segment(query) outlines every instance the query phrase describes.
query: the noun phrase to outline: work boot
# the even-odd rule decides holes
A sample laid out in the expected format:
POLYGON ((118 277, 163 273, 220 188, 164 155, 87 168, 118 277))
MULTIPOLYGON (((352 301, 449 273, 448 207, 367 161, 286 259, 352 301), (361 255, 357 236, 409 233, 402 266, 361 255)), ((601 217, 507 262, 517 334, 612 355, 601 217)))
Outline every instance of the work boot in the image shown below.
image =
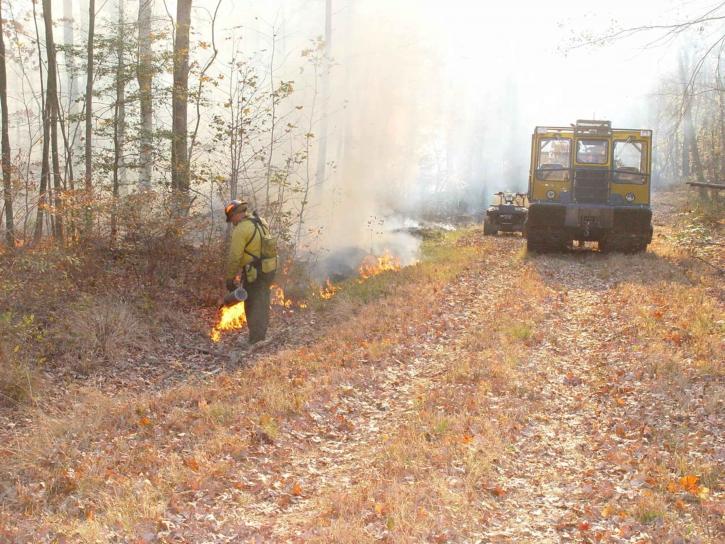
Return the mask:
POLYGON ((271 338, 267 338, 265 339, 261 339, 254 342, 250 342, 250 348, 254 350, 257 350, 266 346, 270 344, 271 340, 271 338))

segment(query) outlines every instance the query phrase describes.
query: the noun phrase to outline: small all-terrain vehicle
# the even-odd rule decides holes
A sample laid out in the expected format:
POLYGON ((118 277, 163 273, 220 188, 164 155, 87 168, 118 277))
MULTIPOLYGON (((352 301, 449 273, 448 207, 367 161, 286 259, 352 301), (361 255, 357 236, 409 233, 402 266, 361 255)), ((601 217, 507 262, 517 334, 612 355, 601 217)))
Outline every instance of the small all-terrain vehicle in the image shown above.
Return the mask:
POLYGON ((527 217, 528 211, 526 204, 526 193, 498 192, 494 194, 494 201, 486 211, 483 225, 484 235, 496 235, 499 231, 506 232, 523 232, 527 217))

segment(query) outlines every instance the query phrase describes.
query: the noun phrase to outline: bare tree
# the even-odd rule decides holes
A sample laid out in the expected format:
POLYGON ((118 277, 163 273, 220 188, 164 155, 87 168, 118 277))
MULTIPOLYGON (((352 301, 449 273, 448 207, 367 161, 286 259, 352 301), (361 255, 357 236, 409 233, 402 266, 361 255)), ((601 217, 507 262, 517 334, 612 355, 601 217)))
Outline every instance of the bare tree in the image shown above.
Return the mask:
POLYGON ((154 0, 139 0, 138 23, 138 53, 137 76, 139 88, 139 94, 141 125, 139 144, 140 171, 139 178, 139 188, 143 190, 150 190, 153 173, 153 101, 152 96, 153 74, 153 58, 151 32, 151 22, 154 0))
POLYGON ((189 207, 190 171, 187 146, 188 136, 187 129, 188 97, 189 52, 190 15, 192 0, 178 0, 174 46, 174 60, 172 102, 172 144, 171 157, 172 179, 172 191, 177 198, 177 211, 184 215, 188 213, 189 207))
POLYGON ((725 157, 722 156, 725 152, 725 85, 723 82, 721 71, 721 67, 722 47, 717 58, 716 71, 715 75, 716 81, 716 87, 718 99, 718 113, 719 123, 720 145, 718 158, 720 183, 725 183, 725 157))
POLYGON ((40 34, 37 21, 36 3, 32 2, 32 8, 37 46, 41 94, 42 143, 41 175, 40 179, 39 194, 36 211, 36 218, 33 237, 33 244, 39 243, 43 234, 43 224, 49 200, 50 185, 49 180, 50 173, 49 158, 49 126, 48 109, 45 97, 45 85, 43 77, 43 71, 42 54, 40 45, 40 34))
POLYGON ((87 53, 85 107, 85 172, 86 212, 85 223, 86 236, 90 236, 93 218, 92 207, 93 188, 92 181, 92 140, 93 134, 92 125, 93 105, 92 105, 94 77, 94 45, 95 23, 95 0, 89 0, 88 23, 87 53))
POLYGON ((112 190, 113 198, 111 214, 111 230, 110 235, 112 245, 115 241, 117 232, 117 213, 116 213, 120 182, 124 181, 123 154, 123 149, 125 137, 125 88, 126 82, 125 73, 124 43, 125 27, 124 0, 119 0, 117 5, 118 11, 117 31, 115 47, 116 51, 116 64, 114 114, 113 142, 114 148, 112 173, 113 171, 113 181, 112 190))
POLYGON ((265 209, 268 212, 270 205, 270 193, 272 177, 272 170, 275 139, 275 130, 277 122, 277 114, 276 110, 277 104, 277 92, 275 88, 274 69, 276 42, 276 30, 273 26, 272 31, 272 39, 269 67, 270 82, 271 88, 270 92, 271 102, 269 140, 269 146, 267 158, 266 175, 266 186, 265 209))
POLYGON ((689 174, 690 159, 694 168, 697 181, 701 183, 705 183, 704 173, 692 115, 692 101, 690 96, 694 87, 689 84, 687 75, 688 73, 687 62, 683 54, 681 55, 679 67, 684 86, 682 98, 683 140, 683 177, 687 178, 689 174))
POLYGON ((5 211, 6 233, 6 241, 9 247, 14 247, 15 241, 12 193, 11 164, 11 154, 8 125, 9 121, 7 98, 7 88, 6 59, 2 19, 2 6, 0 2, 0 101, 2 128, 2 160, 3 182, 3 190, 5 211))
POLYGON ((195 144, 196 144, 201 118, 201 110, 202 94, 204 83, 209 79, 206 74, 218 56, 218 49, 216 43, 216 35, 215 30, 218 11, 221 5, 222 0, 218 0, 217 4, 211 19, 211 39, 212 55, 205 64, 199 75, 198 86, 196 92, 195 102, 196 116, 195 124, 191 136, 188 153, 189 160, 191 160, 195 144))
MULTIPOLYGON (((73 4, 72 0, 64 0, 63 43, 65 47, 64 59, 65 61, 65 70, 67 93, 67 102, 65 107, 68 114, 72 115, 76 113, 76 101, 78 97, 77 72, 76 60, 72 49, 74 45, 74 31, 73 4)), ((67 136, 70 140, 68 147, 66 171, 72 172, 75 139, 71 133, 67 136)), ((71 183, 73 182, 71 174, 71 183)))
POLYGON ((64 235, 63 228, 62 194, 63 190, 58 151, 58 119, 59 115, 58 86, 56 51, 53 32, 52 7, 52 0, 43 0, 43 16, 44 20, 47 66, 46 107, 48 120, 50 124, 51 154, 53 177, 55 220, 54 233, 58 241, 62 244, 64 235))

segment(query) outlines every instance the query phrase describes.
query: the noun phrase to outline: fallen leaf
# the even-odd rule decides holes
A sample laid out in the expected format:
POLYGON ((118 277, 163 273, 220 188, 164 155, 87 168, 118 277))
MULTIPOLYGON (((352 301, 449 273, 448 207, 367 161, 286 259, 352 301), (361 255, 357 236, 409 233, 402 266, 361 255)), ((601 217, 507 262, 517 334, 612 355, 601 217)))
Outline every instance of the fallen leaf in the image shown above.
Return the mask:
POLYGON ((698 481, 699 483, 699 477, 695 475, 686 475, 681 477, 679 482, 683 489, 688 492, 692 494, 697 494, 699 490, 698 481))
POLYGON ((193 457, 189 457, 189 458, 184 459, 184 465, 195 472, 199 470, 200 467, 198 461, 194 458, 193 457))
POLYGON ((494 496, 499 497, 504 496, 506 492, 500 485, 496 485, 490 489, 490 491, 494 496))

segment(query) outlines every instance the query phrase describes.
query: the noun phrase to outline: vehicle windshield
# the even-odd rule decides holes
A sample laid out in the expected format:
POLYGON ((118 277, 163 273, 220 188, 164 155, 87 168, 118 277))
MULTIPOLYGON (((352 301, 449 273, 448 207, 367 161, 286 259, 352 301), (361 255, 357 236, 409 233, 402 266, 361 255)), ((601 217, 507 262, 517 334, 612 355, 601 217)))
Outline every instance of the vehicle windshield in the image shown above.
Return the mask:
POLYGON ((492 205, 496 206, 501 205, 512 205, 521 207, 525 206, 525 195, 521 193, 514 193, 501 192, 493 194, 492 205))
POLYGON ((614 181, 622 183, 630 183, 641 184, 645 182, 645 178, 641 175, 642 169, 643 149, 642 142, 628 140, 626 141, 615 141, 613 157, 615 170, 614 181))
POLYGON ((610 143, 606 140, 577 140, 577 162, 581 164, 607 164, 608 145, 610 143))
POLYGON ((539 147, 538 174, 539 179, 557 181, 565 181, 569 179, 570 157, 571 142, 569 139, 555 138, 540 140, 539 147))

